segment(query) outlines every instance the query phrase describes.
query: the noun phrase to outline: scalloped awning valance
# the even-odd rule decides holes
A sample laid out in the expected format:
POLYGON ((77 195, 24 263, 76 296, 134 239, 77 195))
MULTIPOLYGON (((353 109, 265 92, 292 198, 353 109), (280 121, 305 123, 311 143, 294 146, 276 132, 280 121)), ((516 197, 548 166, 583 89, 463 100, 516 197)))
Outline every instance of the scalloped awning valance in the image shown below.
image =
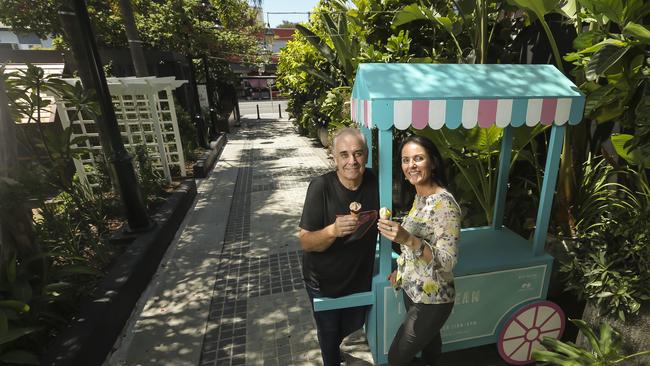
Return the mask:
POLYGON ((468 128, 479 127, 485 128, 494 125, 500 127, 545 124, 576 124, 581 121, 584 109, 585 97, 574 84, 552 65, 502 65, 438 64, 361 64, 358 69, 351 100, 351 119, 361 125, 383 129, 394 127, 401 130, 411 127, 421 129, 428 126, 434 129, 445 127, 453 129, 460 127, 468 128))

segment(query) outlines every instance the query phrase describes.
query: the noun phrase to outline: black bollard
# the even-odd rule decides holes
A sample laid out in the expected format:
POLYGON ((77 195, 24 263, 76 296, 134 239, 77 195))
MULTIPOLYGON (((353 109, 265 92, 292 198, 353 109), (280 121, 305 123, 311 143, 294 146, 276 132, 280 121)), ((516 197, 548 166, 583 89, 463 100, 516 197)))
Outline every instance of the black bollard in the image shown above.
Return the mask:
POLYGON ((278 105, 279 119, 282 119, 281 106, 279 103, 278 105))
POLYGON ((257 111, 257 118, 259 121, 260 117, 259 106, 257 103, 256 107, 257 111))

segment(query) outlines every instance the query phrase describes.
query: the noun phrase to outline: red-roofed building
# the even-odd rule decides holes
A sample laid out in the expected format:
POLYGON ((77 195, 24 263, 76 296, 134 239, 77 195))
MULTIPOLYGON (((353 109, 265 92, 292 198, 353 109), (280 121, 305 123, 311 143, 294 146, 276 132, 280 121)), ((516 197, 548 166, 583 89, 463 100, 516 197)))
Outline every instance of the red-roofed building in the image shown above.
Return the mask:
MULTIPOLYGON (((268 85, 274 82, 280 50, 293 38, 293 34, 296 32, 296 28, 266 28, 257 34, 257 38, 259 42, 272 50, 271 62, 264 65, 246 65, 241 63, 231 62, 232 70, 241 75, 242 84, 241 97, 250 98, 268 98, 268 85), (273 41, 269 43, 270 39, 267 39, 267 34, 270 30, 273 34, 273 41)), ((276 98, 276 92, 274 88, 274 93, 273 97, 276 98)))
MULTIPOLYGON (((287 42, 293 38, 293 34, 296 32, 296 28, 270 28, 274 35, 272 45, 272 59, 273 63, 277 64, 279 56, 280 49, 286 46, 287 42)), ((263 32, 257 36, 259 41, 265 42, 265 32, 263 32)))

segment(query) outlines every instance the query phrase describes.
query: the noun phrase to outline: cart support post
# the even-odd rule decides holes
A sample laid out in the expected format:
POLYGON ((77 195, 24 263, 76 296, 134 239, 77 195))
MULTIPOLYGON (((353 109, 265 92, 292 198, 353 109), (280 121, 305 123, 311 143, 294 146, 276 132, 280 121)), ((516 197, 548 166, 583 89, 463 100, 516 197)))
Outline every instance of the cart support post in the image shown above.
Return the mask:
POLYGON ((512 127, 508 126, 504 130, 502 138, 499 167, 495 203, 492 221, 492 227, 495 229, 501 229, 503 225, 504 210, 505 206, 509 173, 509 166, 511 157, 511 153, 513 136, 512 127))
MULTIPOLYGON (((393 136, 392 129, 384 130, 380 129, 378 139, 378 151, 382 151, 379 155, 379 183, 380 207, 386 207, 392 210, 392 174, 393 136)), ((380 275, 389 275, 391 267, 391 244, 389 240, 382 236, 380 239, 380 246, 379 250, 380 254, 380 262, 379 271, 380 275)))
MULTIPOLYGON (((366 141, 366 144, 368 152, 367 160, 366 164, 366 168, 372 168, 372 163, 373 159, 372 154, 372 131, 370 128, 362 127, 360 129, 366 141)), ((374 173, 377 174, 377 172, 374 173)))
POLYGON ((533 255, 538 256, 543 254, 548 228, 557 179, 563 144, 564 137, 566 126, 553 125, 551 131, 548 156, 546 162, 542 187, 540 194, 540 205, 537 214, 536 228, 533 239, 533 255))

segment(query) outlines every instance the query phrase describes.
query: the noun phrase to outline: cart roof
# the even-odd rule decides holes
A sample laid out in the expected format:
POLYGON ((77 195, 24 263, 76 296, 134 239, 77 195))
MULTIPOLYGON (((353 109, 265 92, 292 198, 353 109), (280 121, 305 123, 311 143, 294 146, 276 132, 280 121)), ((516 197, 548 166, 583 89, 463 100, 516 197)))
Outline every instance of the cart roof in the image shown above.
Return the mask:
POLYGON ((401 130, 413 127, 419 129, 429 126, 434 129, 463 127, 467 128, 496 126, 500 127, 545 124, 577 124, 582 119, 585 97, 575 85, 552 65, 460 64, 370 64, 359 64, 352 93, 351 104, 351 119, 361 125, 388 129, 393 126, 401 130))

